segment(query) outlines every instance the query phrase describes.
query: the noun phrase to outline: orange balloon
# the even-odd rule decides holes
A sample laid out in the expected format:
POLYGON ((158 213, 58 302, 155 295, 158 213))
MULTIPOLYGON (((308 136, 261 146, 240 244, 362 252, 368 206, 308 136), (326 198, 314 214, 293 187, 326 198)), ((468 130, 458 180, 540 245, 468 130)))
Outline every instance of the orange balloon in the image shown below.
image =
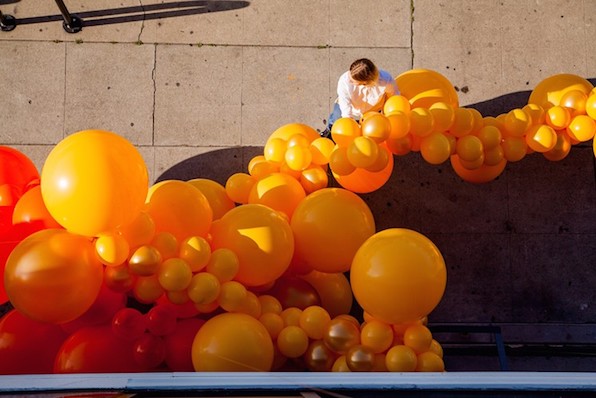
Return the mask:
POLYGON ((464 160, 470 162, 474 162, 482 156, 484 150, 482 142, 479 138, 473 135, 466 135, 466 136, 458 138, 456 142, 456 152, 459 157, 464 160))
POLYGON ((414 108, 410 113, 410 134, 420 137, 425 137, 429 135, 433 132, 434 128, 434 119, 432 113, 428 109, 424 108, 414 108))
POLYGON ((410 122, 409 113, 400 112, 398 111, 387 116, 387 120, 389 121, 391 126, 389 138, 393 139, 397 139, 405 137, 409 133, 411 126, 410 122))
POLYGON ((549 77, 537 84, 531 93, 528 102, 539 105, 546 109, 547 109, 553 106, 561 105, 561 100, 568 92, 577 90, 587 95, 594 86, 589 81, 579 76, 571 74, 557 74, 549 77))
MULTIPOLYGON (((386 154, 388 161, 384 168, 381 171, 375 172, 362 168, 357 168, 351 173, 347 175, 338 175, 332 167, 334 179, 344 188, 350 191, 358 193, 368 193, 380 189, 389 179, 393 171, 394 161, 392 154, 386 154)), ((389 149, 384 145, 379 146, 379 151, 389 151, 389 149)))
POLYGON ((345 189, 333 188, 325 188, 308 195, 297 207, 291 220, 291 227, 294 234, 296 255, 313 269, 323 272, 344 272, 349 269, 353 256, 362 243, 374 233, 375 227, 374 218, 368 206, 358 195, 345 189))
POLYGON ((439 132, 435 132, 423 138, 420 147, 420 152, 425 161, 431 164, 437 165, 446 161, 451 154, 451 149, 449 140, 444 133, 439 132))
POLYGON ((385 115, 380 113, 376 113, 371 116, 363 121, 361 125, 361 130, 363 136, 371 138, 374 142, 380 143, 384 141, 389 137, 391 130, 391 124, 385 115))
POLYGON ((37 221, 42 223, 44 228, 63 228, 51 215, 44 204, 41 191, 41 186, 38 185, 26 191, 18 200, 14 208, 12 216, 12 224, 25 223, 29 223, 37 221))
POLYGON ((510 162, 515 162, 520 160, 524 158, 527 152, 527 144, 524 138, 518 137, 505 137, 501 145, 503 149, 505 159, 510 162))
POLYGON ((451 127, 455 120, 455 111, 453 107, 449 104, 445 102, 435 102, 429 109, 429 111, 433 117, 434 123, 434 132, 441 132, 448 131, 451 127))
POLYGON ((531 124, 545 124, 545 110, 539 105, 531 103, 526 105, 521 109, 529 115, 531 120, 531 124))
MULTIPOLYGON (((270 137, 266 143, 264 147, 264 159, 270 162, 276 163, 280 163, 284 161, 285 152, 287 148, 287 139, 278 138, 274 137, 270 137)), ((251 168, 249 163, 249 173, 251 168)))
POLYGON ((224 313, 210 319, 198 330, 192 345, 192 361, 195 371, 270 371, 273 363, 274 350, 272 341, 268 331, 257 319, 242 313, 224 313))
POLYGON ((18 244, 8 258, 4 274, 4 282, 7 294, 13 306, 31 319, 52 323, 63 323, 75 319, 87 311, 94 302, 99 293, 103 278, 103 268, 96 255, 93 243, 88 239, 61 229, 47 229, 32 234, 18 244))
POLYGON ((555 130, 563 129, 567 127, 571 121, 571 115, 568 109, 561 106, 553 106, 546 111, 545 122, 555 130))
POLYGON ((291 123, 282 126, 275 130, 269 137, 268 141, 275 138, 280 138, 283 140, 288 141, 293 135, 298 134, 303 136, 307 139, 309 143, 316 139, 320 137, 319 133, 314 129, 308 125, 297 123, 291 123))
POLYGON ((385 115, 390 115, 396 112, 401 112, 408 113, 411 109, 410 103, 407 98, 401 95, 393 95, 388 98, 384 105, 383 111, 385 115))
POLYGON ((418 360, 415 352, 410 348, 404 345, 395 345, 387 352, 386 357, 386 366, 388 371, 395 372, 412 372, 416 370, 417 362, 418 360))
POLYGON ((252 158, 249 162, 248 167, 248 171, 250 175, 258 179, 260 179, 274 172, 278 172, 280 168, 280 164, 272 161, 267 160, 263 155, 259 155, 252 158))
POLYGON ((156 232, 168 232, 174 235, 179 242, 191 236, 207 236, 213 217, 213 213, 207 198, 201 192, 188 182, 173 180, 166 180, 152 186, 149 193, 145 210, 155 222, 156 232))
POLYGON ((363 309, 375 318, 387 323, 398 323, 418 319, 429 314, 438 304, 444 292, 446 284, 446 267, 441 253, 431 240, 416 231, 400 228, 392 228, 378 232, 365 241, 355 254, 350 272, 350 277, 354 296, 363 309))
POLYGON ((336 146, 330 156, 329 165, 334 174, 341 175, 347 175, 353 172, 356 168, 350 161, 348 157, 348 146, 336 146))
POLYGON ((328 312, 323 308, 317 305, 311 306, 304 309, 301 314, 299 320, 299 325, 311 339, 318 340, 322 339, 324 335, 331 318, 328 312))
POLYGON ((351 143, 353 139, 362 135, 362 132, 360 126, 354 119, 347 117, 343 118, 339 118, 333 125, 331 129, 331 135, 333 140, 338 146, 342 147, 346 147, 351 143))
POLYGON ((235 173, 227 179, 225 186, 226 192, 229 198, 236 203, 244 204, 248 203, 248 198, 252 187, 256 184, 257 180, 256 178, 246 173, 235 173))
POLYGON ((326 171, 322 168, 318 166, 312 166, 301 172, 301 177, 300 175, 299 181, 303 188, 304 188, 305 194, 309 194, 317 190, 325 188, 328 186, 328 176, 326 171))
POLYGON ((283 173, 274 173, 261 179, 253 186, 249 194, 248 203, 265 205, 275 210, 283 212, 290 219, 297 205, 305 198, 306 194, 303 187, 295 178, 283 173))
POLYGON ((361 136, 355 138, 348 146, 347 155, 348 161, 357 168, 366 168, 374 164, 377 158, 379 150, 379 144, 370 138, 365 136, 361 136))
POLYGON ((335 317, 342 314, 348 314, 352 308, 353 300, 353 296, 349 282, 343 273, 325 273, 317 271, 311 271, 309 274, 298 276, 307 282, 315 288, 319 296, 321 304, 320 305, 328 311, 331 317, 335 317))
POLYGON ((531 116, 522 109, 517 108, 512 110, 506 114, 504 121, 507 135, 513 137, 522 137, 526 133, 527 129, 531 126, 532 122, 531 116))
POLYGON ((542 124, 544 125, 533 125, 527 132, 525 136, 526 142, 531 149, 537 152, 546 152, 552 149, 555 145, 557 141, 557 134, 550 126, 542 124))
POLYGON ((578 115, 573 118, 568 126, 566 130, 570 137, 574 138, 580 142, 587 141, 595 137, 596 131, 596 121, 589 116, 585 115, 578 115))
POLYGON ((558 161, 564 159, 569 153, 571 149, 571 143, 569 137, 564 132, 558 132, 557 135, 557 141, 554 147, 549 151, 543 153, 543 156, 547 159, 551 161, 558 161))
POLYGON ((285 217, 278 212, 266 206, 258 204, 247 204, 235 208, 224 215, 218 222, 218 227, 213 232, 212 249, 227 248, 233 251, 238 257, 240 265, 236 280, 248 286, 261 286, 273 281, 282 275, 288 268, 294 252, 294 238, 289 224, 285 217))
POLYGON ((457 175, 465 181, 478 184, 492 181, 500 175, 504 170, 507 163, 507 159, 503 159, 500 163, 494 166, 491 166, 483 164, 479 168, 473 169, 468 169, 463 166, 460 159, 457 155, 452 155, 450 159, 453 168, 457 175))
POLYGON ((456 137, 462 137, 469 134, 473 131, 475 122, 474 115, 468 108, 458 108, 454 108, 454 120, 449 130, 450 134, 456 137))
POLYGON ((436 102, 444 102, 449 104, 455 108, 459 107, 459 103, 457 93, 449 80, 444 76, 438 72, 426 69, 413 69, 405 72, 396 77, 396 81, 402 95, 408 99, 412 108, 422 107, 429 108, 436 102))
POLYGON ((71 232, 87 236, 96 236, 101 233, 106 233, 121 225, 131 222, 142 208, 148 190, 148 173, 143 158, 135 147, 124 138, 114 133, 100 130, 85 130, 66 137, 52 149, 45 162, 41 175, 41 189, 44 203, 54 219, 71 232))
POLYGON ((205 196, 208 201, 213 213, 213 220, 219 219, 228 211, 235 207, 235 203, 228 197, 224 186, 217 182, 209 179, 198 178, 187 181, 189 184, 198 189, 205 196))
POLYGON ((329 138, 320 137, 314 140, 310 145, 311 154, 312 158, 312 163, 319 165, 323 165, 328 164, 332 152, 335 147, 335 143, 329 138))

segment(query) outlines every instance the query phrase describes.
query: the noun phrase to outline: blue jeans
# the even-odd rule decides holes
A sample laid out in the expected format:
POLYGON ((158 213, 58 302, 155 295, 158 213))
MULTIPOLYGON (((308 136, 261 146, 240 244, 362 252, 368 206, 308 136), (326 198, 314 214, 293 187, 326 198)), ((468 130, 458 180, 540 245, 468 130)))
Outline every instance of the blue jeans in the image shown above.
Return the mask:
POLYGON ((327 126, 327 130, 331 131, 331 129, 334 123, 340 118, 341 118, 341 111, 338 102, 334 103, 334 107, 328 119, 327 126))

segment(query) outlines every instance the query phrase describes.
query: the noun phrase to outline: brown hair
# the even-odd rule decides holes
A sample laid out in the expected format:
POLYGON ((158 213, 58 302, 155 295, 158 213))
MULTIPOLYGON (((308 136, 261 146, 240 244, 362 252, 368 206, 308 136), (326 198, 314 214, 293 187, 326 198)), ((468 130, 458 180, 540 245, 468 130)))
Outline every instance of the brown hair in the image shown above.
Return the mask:
POLYGON ((371 60, 364 58, 358 59, 351 64, 350 69, 350 75, 352 79, 358 82, 366 83, 370 83, 374 81, 378 78, 379 74, 378 70, 374 63, 371 60))

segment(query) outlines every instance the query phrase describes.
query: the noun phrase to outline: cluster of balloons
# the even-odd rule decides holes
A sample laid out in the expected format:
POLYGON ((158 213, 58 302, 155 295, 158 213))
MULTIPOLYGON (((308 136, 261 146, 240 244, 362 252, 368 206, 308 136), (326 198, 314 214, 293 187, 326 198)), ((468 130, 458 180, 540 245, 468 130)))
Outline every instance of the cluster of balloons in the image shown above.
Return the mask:
MULTIPOLYGON (((288 154, 288 172, 264 168, 273 164, 268 158, 252 161, 248 173, 232 174, 224 186, 210 179, 168 180, 149 186, 146 167, 136 147, 120 136, 108 131, 85 130, 66 137, 51 150, 40 175, 32 171, 14 191, 22 194, 8 210, 12 218, 5 227, 9 241, 2 243, 8 259, 2 264, 4 294, 14 308, 0 322, 0 373, 243 370, 444 370, 440 348, 422 322, 438 303, 445 288, 445 265, 439 252, 428 239, 414 231, 397 229, 376 233, 374 217, 366 203, 353 191, 319 185, 314 189, 305 171, 323 167, 304 162, 299 168, 288 154), (355 293, 369 321, 362 324, 349 315, 355 293), (29 225, 28 235, 20 237, 11 232, 15 225, 29 225), (44 350, 44 356, 32 362, 33 352, 44 350), (377 293, 392 300, 375 301, 377 293), (388 250, 403 242, 404 250, 388 250), (409 279, 412 288, 401 288, 404 281, 409 279), (352 269, 350 282, 345 274, 352 269)), ((317 133, 309 127, 295 124, 281 127, 270 140, 285 136, 310 143, 317 133)), ((31 160, 9 147, 5 152, 17 154, 20 168, 31 160)), ((6 160, 4 171, 14 166, 6 160)))
POLYGON ((29 158, 14 149, 0 146, 0 303, 9 300, 14 308, 0 320, 0 373, 243 370, 379 371, 443 371, 442 350, 425 325, 425 319, 441 300, 446 284, 446 268, 440 252, 429 239, 413 230, 395 228, 377 232, 372 212, 357 193, 372 192, 386 183, 393 169, 393 156, 418 150, 429 163, 438 164, 450 159, 455 170, 465 181, 486 182, 499 176, 508 161, 517 161, 533 150, 552 160, 563 159, 572 144, 592 139, 595 130, 596 94, 590 83, 574 75, 557 75, 545 80, 533 91, 528 105, 495 118, 483 117, 475 110, 459 107, 456 92, 446 78, 431 70, 412 70, 396 78, 402 94, 389 98, 382 113, 365 114, 360 122, 340 118, 332 128, 332 139, 320 137, 312 127, 296 123, 282 126, 269 136, 262 154, 251 159, 246 173, 232 174, 223 185, 209 179, 167 180, 150 186, 146 166, 137 149, 123 137, 108 131, 88 130, 69 135, 52 149, 40 175, 29 158), (354 298, 364 311, 362 323, 349 315, 354 298), (328 188, 331 174, 343 188, 328 188))

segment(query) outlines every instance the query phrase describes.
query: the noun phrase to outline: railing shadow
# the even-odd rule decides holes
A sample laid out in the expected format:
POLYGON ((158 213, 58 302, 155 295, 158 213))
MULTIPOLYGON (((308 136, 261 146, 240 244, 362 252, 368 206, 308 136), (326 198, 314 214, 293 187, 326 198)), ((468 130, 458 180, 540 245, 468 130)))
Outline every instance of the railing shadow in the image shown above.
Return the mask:
MULTIPOLYGON (((164 3, 115 8, 81 12, 74 12, 79 18, 83 20, 83 26, 93 26, 115 24, 160 19, 192 15, 215 12, 233 10, 243 8, 248 6, 251 3, 247 1, 225 0, 189 0, 164 3)), ((63 19, 62 15, 58 14, 17 19, 17 25, 34 24, 59 21, 63 19)), ((0 0, 0 4, 15 2, 15 0, 0 0)))

